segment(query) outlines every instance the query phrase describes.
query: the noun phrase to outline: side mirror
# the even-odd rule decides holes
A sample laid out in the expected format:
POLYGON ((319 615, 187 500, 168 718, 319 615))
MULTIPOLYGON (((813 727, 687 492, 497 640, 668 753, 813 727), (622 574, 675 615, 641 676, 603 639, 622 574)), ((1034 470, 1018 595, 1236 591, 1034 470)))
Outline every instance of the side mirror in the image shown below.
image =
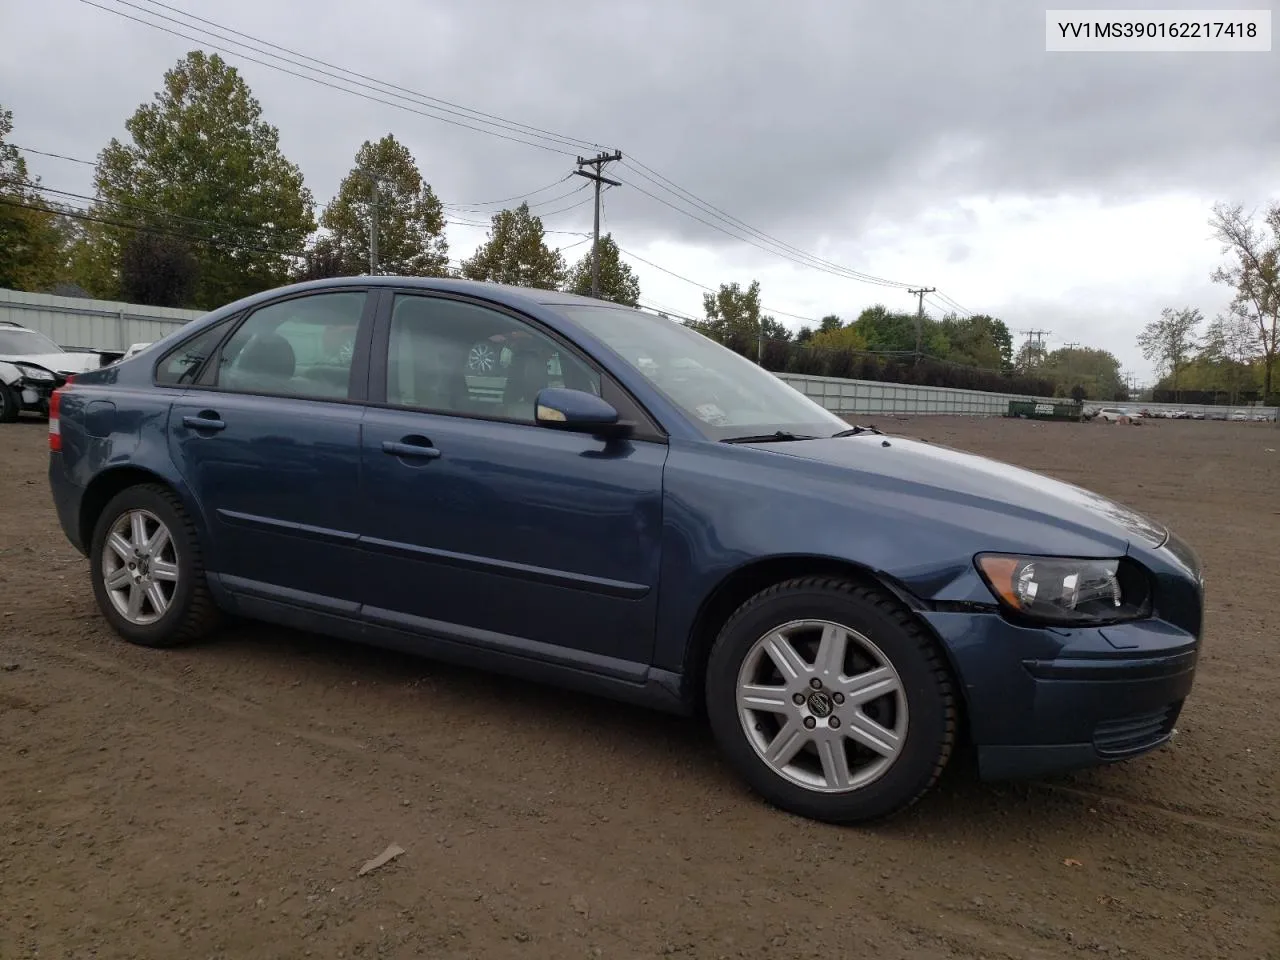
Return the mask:
POLYGON ((619 420, 618 411, 606 401, 588 392, 564 388, 545 388, 538 393, 535 400, 535 420, 539 426, 573 432, 585 433, 605 439, 618 439, 629 436, 635 426, 629 422, 619 420))

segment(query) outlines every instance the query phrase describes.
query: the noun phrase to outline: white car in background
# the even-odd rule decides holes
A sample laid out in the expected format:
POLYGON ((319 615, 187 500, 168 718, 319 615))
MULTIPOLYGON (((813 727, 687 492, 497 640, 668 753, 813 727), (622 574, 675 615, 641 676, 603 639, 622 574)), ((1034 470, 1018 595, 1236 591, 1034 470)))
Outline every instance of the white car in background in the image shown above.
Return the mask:
POLYGON ((1123 418, 1128 418, 1134 420, 1142 419, 1138 412, 1129 410, 1127 408, 1109 407, 1100 408, 1096 418, 1102 420, 1109 422, 1116 422, 1123 418))
POLYGON ((100 368, 120 359, 119 351, 68 351, 40 332, 8 320, 0 322, 0 423, 15 422, 23 411, 47 414, 50 393, 71 376, 100 368))

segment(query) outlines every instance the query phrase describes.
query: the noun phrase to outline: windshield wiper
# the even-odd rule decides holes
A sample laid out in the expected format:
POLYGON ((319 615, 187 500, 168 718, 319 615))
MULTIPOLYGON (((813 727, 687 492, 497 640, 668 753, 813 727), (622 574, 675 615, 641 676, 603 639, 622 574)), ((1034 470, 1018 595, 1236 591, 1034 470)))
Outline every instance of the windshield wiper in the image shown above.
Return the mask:
POLYGON ((855 436, 865 432, 869 432, 878 435, 885 435, 876 426, 864 426, 856 425, 848 429, 833 434, 831 438, 839 438, 855 436))
POLYGON ((771 434, 753 435, 727 438, 722 440, 723 443, 752 443, 794 441, 817 439, 813 436, 796 434, 786 431, 777 431, 771 434))

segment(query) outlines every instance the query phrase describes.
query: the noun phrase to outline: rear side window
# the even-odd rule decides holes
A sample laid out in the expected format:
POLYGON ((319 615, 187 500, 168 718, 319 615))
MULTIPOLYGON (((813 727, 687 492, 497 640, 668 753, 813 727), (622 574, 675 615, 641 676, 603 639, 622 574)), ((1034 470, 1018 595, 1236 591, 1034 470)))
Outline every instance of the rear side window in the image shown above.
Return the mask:
POLYGON ((363 290, 308 295, 274 303, 255 311, 227 341, 219 355, 216 383, 221 390, 313 399, 344 399, 348 398, 355 343, 367 296, 363 290))
POLYGON ((179 386, 194 383, 207 362, 237 317, 231 317, 217 323, 179 345, 167 353, 157 364, 155 381, 158 385, 179 386))

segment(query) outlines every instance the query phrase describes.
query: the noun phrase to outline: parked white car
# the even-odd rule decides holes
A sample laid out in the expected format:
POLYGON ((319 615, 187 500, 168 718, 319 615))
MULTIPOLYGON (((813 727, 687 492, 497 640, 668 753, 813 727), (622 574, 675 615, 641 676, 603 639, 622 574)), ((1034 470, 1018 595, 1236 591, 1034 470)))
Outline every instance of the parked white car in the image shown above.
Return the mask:
POLYGON ((70 376, 105 366, 119 358, 118 353, 96 351, 82 352, 65 350, 43 334, 12 321, 0 321, 0 423, 14 422, 23 410, 47 414, 49 395, 70 376))
POLYGON ((1109 422, 1115 422, 1123 418, 1127 418, 1136 420, 1141 418, 1141 414, 1126 408, 1108 407, 1104 407, 1097 413, 1097 418, 1109 422))

